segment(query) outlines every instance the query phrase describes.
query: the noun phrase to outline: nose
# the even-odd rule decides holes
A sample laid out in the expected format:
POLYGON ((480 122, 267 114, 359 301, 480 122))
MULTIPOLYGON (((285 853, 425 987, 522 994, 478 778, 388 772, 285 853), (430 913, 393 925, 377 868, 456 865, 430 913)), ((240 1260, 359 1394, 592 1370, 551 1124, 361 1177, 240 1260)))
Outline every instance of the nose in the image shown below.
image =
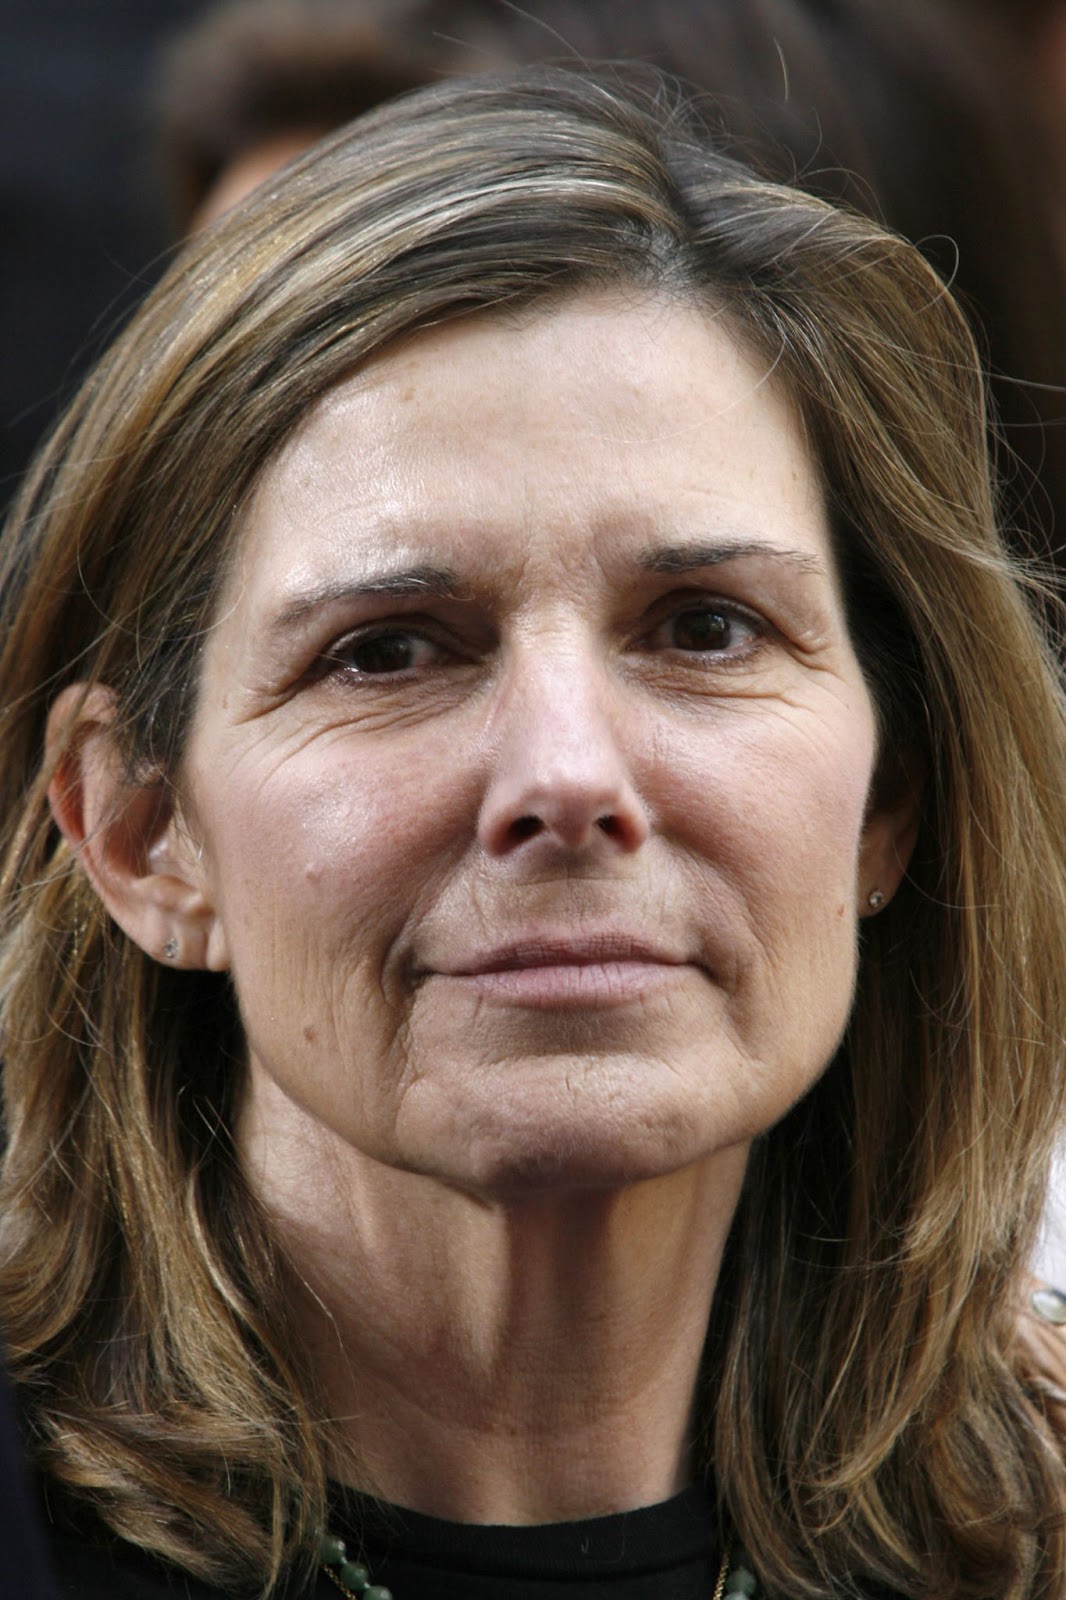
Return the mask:
POLYGON ((536 666, 515 669, 496 706, 493 772, 482 802, 478 823, 479 841, 487 854, 500 858, 519 851, 567 855, 635 852, 647 839, 651 828, 647 809, 636 787, 619 733, 620 708, 613 704, 612 688, 593 662, 546 652, 536 666))

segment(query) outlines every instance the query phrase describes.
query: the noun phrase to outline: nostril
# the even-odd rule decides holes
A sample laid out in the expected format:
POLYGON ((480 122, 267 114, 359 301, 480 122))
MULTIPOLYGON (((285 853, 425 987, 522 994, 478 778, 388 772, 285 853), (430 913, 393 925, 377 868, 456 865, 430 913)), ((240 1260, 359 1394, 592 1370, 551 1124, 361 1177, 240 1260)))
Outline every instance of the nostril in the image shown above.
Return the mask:
POLYGON ((618 817, 612 813, 597 818, 596 826, 610 838, 615 839, 622 837, 623 829, 618 817))
POLYGON ((523 842, 537 834, 544 827, 541 819, 534 815, 527 815, 516 818, 511 827, 511 833, 516 842, 523 842))

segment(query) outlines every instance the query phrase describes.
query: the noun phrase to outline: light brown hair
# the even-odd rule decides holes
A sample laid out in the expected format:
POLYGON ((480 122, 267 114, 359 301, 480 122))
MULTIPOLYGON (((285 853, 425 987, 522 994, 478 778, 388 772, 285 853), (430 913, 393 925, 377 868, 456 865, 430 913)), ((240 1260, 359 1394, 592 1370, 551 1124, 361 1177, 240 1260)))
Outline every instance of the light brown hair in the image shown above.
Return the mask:
POLYGON ((386 108, 328 141, 190 246, 85 386, 31 476, 6 536, 0 570, 0 988, 7 1130, 0 1233, 0 1309, 34 1452, 49 1479, 127 1538, 223 1585, 265 1591, 308 1551, 324 1515, 324 1423, 286 1320, 286 1269, 238 1169, 229 1134, 244 1075, 240 1028, 226 978, 164 969, 108 920, 48 815, 42 733, 49 705, 69 682, 105 683, 117 697, 116 731, 133 781, 177 787, 204 636, 252 486, 309 407, 371 353, 431 322, 598 285, 647 285, 725 314, 740 341, 780 375, 801 411, 828 495, 853 634, 880 715, 882 791, 925 765, 922 832, 908 881, 865 933, 854 1013, 842 1048, 810 1096, 757 1144, 723 1269, 701 1382, 698 1458, 771 1591, 814 1597, 882 1583, 907 1596, 1035 1597, 1066 1565, 1066 1472, 1012 1362, 1012 1294, 1036 1228, 1061 1106, 1061 1033, 1066 1010, 1066 823, 1062 695, 1041 632, 993 523, 981 378, 968 329, 936 275, 906 243, 802 193, 770 185, 724 154, 660 79, 544 71, 441 85, 386 108))

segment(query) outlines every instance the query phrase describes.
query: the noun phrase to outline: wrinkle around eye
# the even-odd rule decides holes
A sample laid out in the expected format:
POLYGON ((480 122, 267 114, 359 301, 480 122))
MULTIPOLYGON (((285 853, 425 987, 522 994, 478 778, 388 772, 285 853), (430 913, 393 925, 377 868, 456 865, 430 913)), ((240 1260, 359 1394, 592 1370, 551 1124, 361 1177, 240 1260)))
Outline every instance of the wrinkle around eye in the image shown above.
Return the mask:
POLYGON ((295 685, 278 705, 279 714, 288 711, 323 732, 349 730, 374 732, 413 726, 460 711, 490 689, 494 674, 485 662, 472 659, 441 645, 439 667, 431 659, 425 668, 417 666, 399 671, 363 672, 344 663, 323 665, 295 685))
MULTIPOLYGON (((389 733, 418 728, 463 710, 467 702, 467 695, 428 691, 413 697, 384 692, 365 698, 347 693, 341 688, 319 701, 313 712, 305 711, 301 697, 291 697, 276 710, 279 717, 291 716, 294 722, 293 737, 301 749, 321 740, 343 740, 354 735, 389 733)), ((403 683, 396 688, 410 687, 403 683)))

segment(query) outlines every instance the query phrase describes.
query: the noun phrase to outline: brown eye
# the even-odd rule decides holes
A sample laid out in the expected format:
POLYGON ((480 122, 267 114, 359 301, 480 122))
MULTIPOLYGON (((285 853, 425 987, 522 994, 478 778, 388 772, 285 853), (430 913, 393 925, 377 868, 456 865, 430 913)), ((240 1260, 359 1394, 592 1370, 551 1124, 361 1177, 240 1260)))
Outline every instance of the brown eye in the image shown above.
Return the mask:
POLYGON ((694 607, 680 613, 674 618, 672 626, 672 644, 674 648, 689 651, 706 652, 726 649, 733 641, 734 619, 722 610, 702 607, 694 607))
POLYGON ((347 663, 362 673, 375 674, 401 672, 410 668, 414 658, 414 641, 406 634, 380 635, 349 647, 347 663))
POLYGON ((705 657, 720 655, 730 660, 745 656, 766 636, 766 627, 760 618, 739 606, 710 598, 690 601, 665 615, 652 631, 647 641, 652 649, 705 657))
POLYGON ((434 640, 414 630, 390 629, 350 637, 338 644, 328 657, 329 664, 348 673, 366 677, 396 675, 418 670, 437 663, 446 653, 443 647, 434 640))

